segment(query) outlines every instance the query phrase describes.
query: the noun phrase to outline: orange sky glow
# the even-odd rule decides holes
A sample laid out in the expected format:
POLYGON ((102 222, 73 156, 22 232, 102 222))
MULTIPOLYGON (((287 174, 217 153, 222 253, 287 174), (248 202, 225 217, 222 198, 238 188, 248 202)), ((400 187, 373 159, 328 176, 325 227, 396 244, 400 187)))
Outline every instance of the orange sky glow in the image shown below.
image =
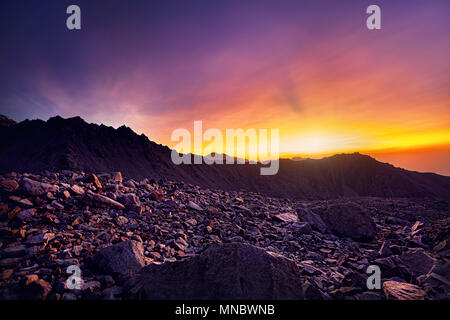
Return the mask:
MULTIPOLYGON (((176 9, 163 3, 150 10, 146 1, 141 9, 131 10, 124 4, 112 4, 109 12, 91 2, 85 4, 96 21, 75 35, 50 30, 42 35, 30 35, 46 29, 36 30, 33 23, 17 25, 7 40, 10 45, 0 56, 0 62, 5 79, 1 97, 2 112, 17 120, 49 117, 58 114, 64 117, 80 116, 89 121, 118 127, 125 124, 138 133, 144 133, 153 141, 172 147, 178 143, 171 140, 171 133, 178 128, 193 130, 193 121, 202 120, 204 130, 215 127, 225 133, 225 129, 279 129, 279 151, 282 157, 320 157, 337 153, 357 151, 411 170, 428 171, 450 175, 450 46, 448 35, 450 28, 450 1, 379 1, 382 11, 382 30, 368 30, 365 24, 367 3, 361 1, 298 1, 225 1, 197 6, 190 2, 180 2, 176 9)), ((47 21, 43 28, 49 28, 60 21, 47 21)))

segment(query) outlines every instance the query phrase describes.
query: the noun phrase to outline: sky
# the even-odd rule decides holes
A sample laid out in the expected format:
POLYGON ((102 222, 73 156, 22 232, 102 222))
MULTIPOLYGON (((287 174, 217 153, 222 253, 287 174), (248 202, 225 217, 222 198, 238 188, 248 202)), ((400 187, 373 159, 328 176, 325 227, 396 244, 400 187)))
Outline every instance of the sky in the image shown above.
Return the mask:
POLYGON ((80 116, 87 121, 119 127, 124 124, 154 141, 172 147, 178 143, 170 139, 174 129, 183 128, 193 131, 193 121, 202 120, 204 129, 279 129, 281 156, 320 157, 337 153, 358 151, 407 169, 450 175, 450 0, 330 1, 221 0, 157 1, 68 1, 14 0, 1 3, 0 28, 2 43, 0 53, 0 112, 17 121, 39 118, 80 116), (81 7, 81 30, 68 30, 66 9, 71 3, 81 7), (381 7, 381 30, 368 30, 366 9, 372 3, 381 7))

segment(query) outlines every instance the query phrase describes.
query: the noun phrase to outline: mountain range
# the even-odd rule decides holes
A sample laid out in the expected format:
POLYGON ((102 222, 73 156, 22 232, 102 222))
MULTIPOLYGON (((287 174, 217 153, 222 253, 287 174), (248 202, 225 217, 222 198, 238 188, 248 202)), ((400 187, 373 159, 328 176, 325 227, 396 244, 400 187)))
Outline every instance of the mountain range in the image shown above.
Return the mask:
POLYGON ((340 154, 320 159, 307 159, 299 161, 281 158, 278 173, 272 176, 261 176, 259 165, 248 164, 220 165, 216 164, 176 165, 171 161, 171 149, 150 140, 143 134, 139 135, 127 126, 116 128, 88 123, 79 117, 65 119, 58 116, 46 120, 27 120, 17 123, 4 116, 0 116, 0 174, 13 171, 39 173, 45 170, 54 171, 66 169, 97 173, 119 171, 126 177, 137 179, 147 178, 172 180, 199 185, 205 188, 256 192, 270 196, 300 199, 326 199, 367 196, 380 197, 428 197, 450 199, 450 177, 429 173, 421 173, 398 168, 390 164, 380 162, 370 156, 357 153, 349 154, 340 154))

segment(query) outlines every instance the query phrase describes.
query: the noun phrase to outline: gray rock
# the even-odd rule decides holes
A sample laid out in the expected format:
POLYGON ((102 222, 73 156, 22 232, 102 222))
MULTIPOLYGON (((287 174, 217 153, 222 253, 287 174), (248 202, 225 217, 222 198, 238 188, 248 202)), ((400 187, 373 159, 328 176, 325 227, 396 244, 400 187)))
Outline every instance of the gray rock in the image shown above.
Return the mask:
POLYGON ((27 239, 28 240, 24 243, 32 245, 34 244, 38 244, 50 241, 55 238, 55 234, 53 233, 40 233, 38 234, 33 236, 27 239))
POLYGON ((67 292, 63 294, 61 299, 64 300, 77 300, 77 298, 75 294, 73 293, 67 292))
POLYGON ((118 273, 124 275, 132 274, 140 270, 145 264, 144 250, 142 243, 134 240, 127 241, 112 245, 102 249, 93 256, 92 261, 100 271, 107 274, 118 273))
POLYGON ((123 204, 126 208, 128 210, 133 211, 139 214, 142 213, 143 209, 140 202, 139 197, 132 193, 126 193, 128 194, 121 195, 119 198, 119 202, 123 204))
POLYGON ((124 205, 110 198, 89 191, 87 192, 86 192, 82 198, 83 202, 93 207, 108 208, 114 208, 123 210, 125 207, 124 205))
POLYGON ((392 255, 393 253, 391 249, 389 247, 386 242, 383 242, 383 243, 378 252, 378 254, 382 257, 387 257, 392 255))
POLYGON ((70 188, 70 190, 74 193, 78 195, 83 195, 85 193, 85 189, 77 185, 72 185, 70 188))
POLYGON ((426 294, 424 290, 422 290, 419 286, 412 284, 402 282, 392 281, 385 281, 383 284, 383 290, 387 300, 424 300, 426 294))
POLYGON ((322 212, 322 218, 328 227, 330 229, 338 235, 346 236, 358 241, 370 241, 375 237, 377 230, 376 225, 372 218, 369 215, 367 211, 360 206, 354 203, 347 203, 345 204, 335 204, 330 206, 322 212))
POLYGON ((46 183, 35 181, 25 177, 24 177, 19 181, 19 185, 26 191, 31 195, 35 196, 38 195, 43 195, 47 193, 48 192, 56 192, 60 191, 58 186, 46 183))
POLYGON ((324 233, 328 230, 327 226, 324 222, 321 217, 307 208, 298 208, 297 212, 300 219, 302 221, 309 223, 312 228, 324 233))

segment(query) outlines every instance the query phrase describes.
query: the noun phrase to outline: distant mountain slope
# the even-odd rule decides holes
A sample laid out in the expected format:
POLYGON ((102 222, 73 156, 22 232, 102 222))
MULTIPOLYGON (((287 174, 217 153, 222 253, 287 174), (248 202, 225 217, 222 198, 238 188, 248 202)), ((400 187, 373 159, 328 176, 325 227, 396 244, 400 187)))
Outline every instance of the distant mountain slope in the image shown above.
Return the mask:
POLYGON ((278 174, 273 176, 259 176, 259 165, 174 165, 170 157, 171 149, 153 142, 143 135, 138 135, 125 125, 117 129, 103 125, 89 124, 79 117, 64 119, 57 116, 46 121, 38 120, 26 120, 17 124, 9 121, 0 124, 0 173, 13 171, 22 172, 39 172, 46 170, 74 169, 89 172, 103 172, 120 171, 126 176, 137 179, 148 177, 157 179, 162 178, 196 184, 215 189, 253 191, 268 195, 304 199, 323 199, 347 196, 414 197, 436 197, 450 199, 450 177, 429 173, 418 173, 394 167, 389 164, 379 162, 369 156, 358 154, 342 154, 318 160, 309 159, 301 161, 281 160, 278 174))

